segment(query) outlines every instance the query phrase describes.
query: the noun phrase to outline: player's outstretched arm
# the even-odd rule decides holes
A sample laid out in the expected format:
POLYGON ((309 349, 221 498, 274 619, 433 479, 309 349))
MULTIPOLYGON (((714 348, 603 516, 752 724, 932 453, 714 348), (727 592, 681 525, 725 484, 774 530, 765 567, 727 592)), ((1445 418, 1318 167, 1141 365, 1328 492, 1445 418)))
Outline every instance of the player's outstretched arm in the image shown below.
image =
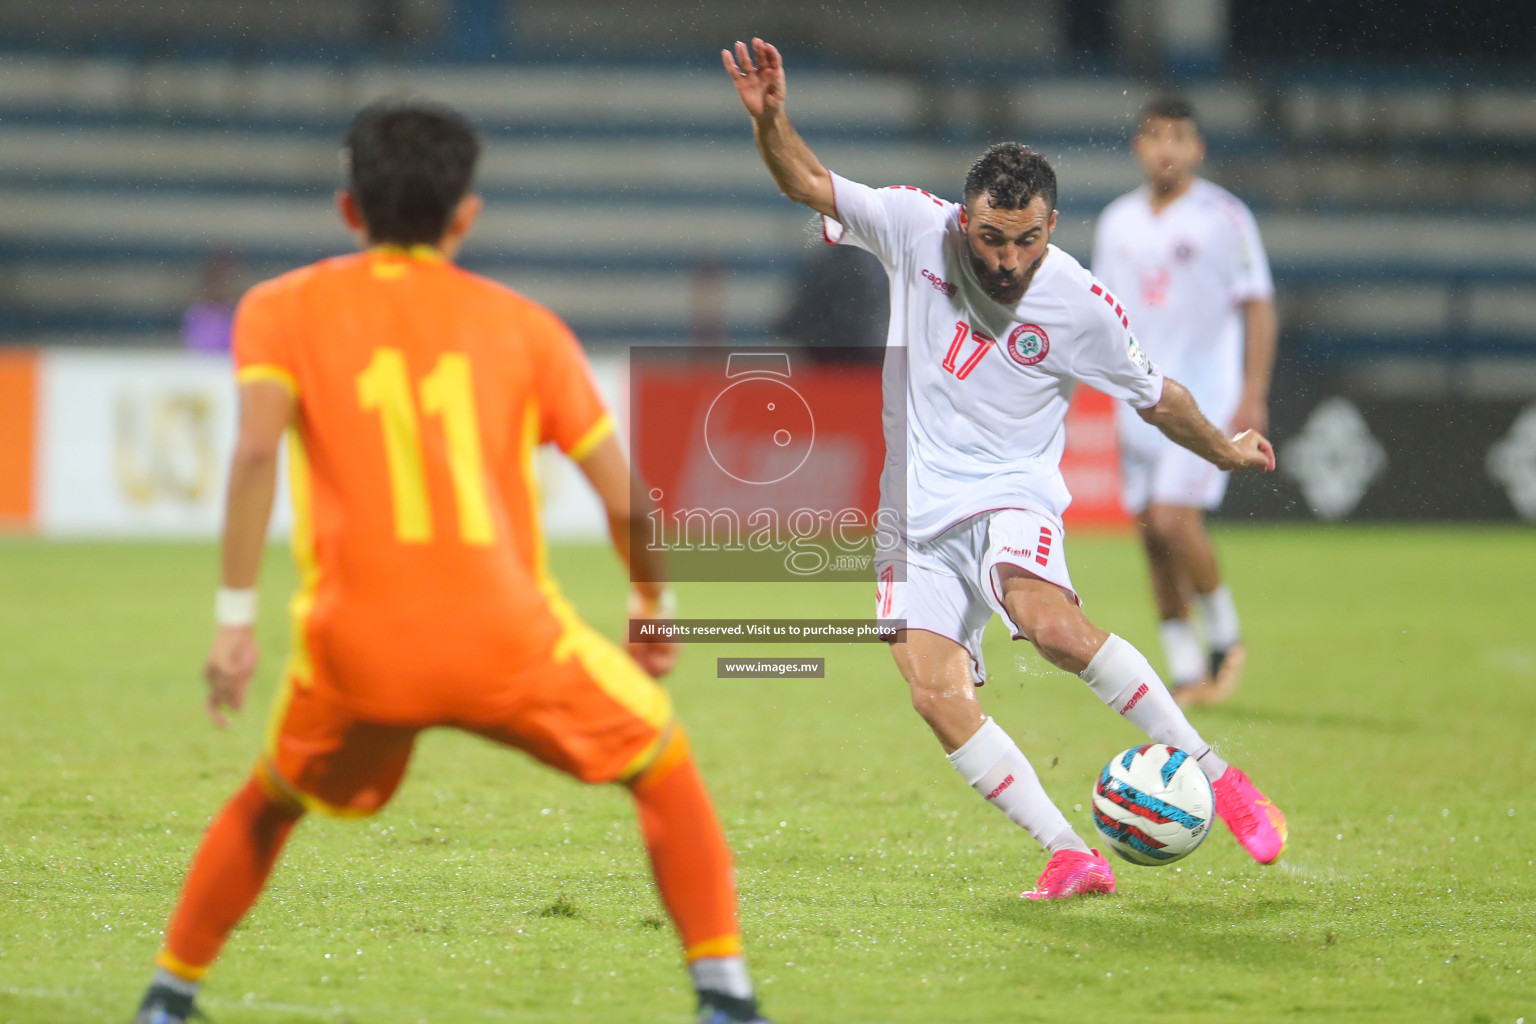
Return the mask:
MULTIPOLYGON (((630 544, 631 537, 643 529, 648 508, 635 508, 631 494, 644 496, 644 488, 635 486, 628 460, 617 438, 610 434, 577 463, 604 505, 614 546, 634 582, 629 614, 630 618, 671 618, 673 596, 665 581, 665 566, 661 553, 644 546, 637 549, 630 544)), ((679 645, 668 640, 629 644, 630 654, 645 671, 654 677, 661 677, 676 664, 679 645)))
POLYGON ((801 203, 826 216, 836 217, 833 187, 830 174, 794 129, 785 110, 786 82, 782 57, 776 48, 759 38, 754 38, 750 46, 738 40, 734 50, 722 50, 722 60, 744 106, 753 119, 754 134, 761 156, 781 191, 793 201, 801 203))
POLYGON ((275 491, 280 448, 284 433, 294 418, 297 402, 287 387, 267 379, 241 385, 238 436, 231 460, 221 552, 221 584, 216 606, 216 632, 205 667, 209 716, 221 729, 227 725, 224 709, 240 710, 259 657, 254 635, 255 591, 275 491))
POLYGON ((1164 380, 1163 396, 1155 406, 1138 411, 1142 418, 1160 430, 1170 439, 1224 470, 1256 469, 1270 472, 1275 466, 1274 452, 1269 440, 1251 429, 1229 439, 1205 417, 1187 389, 1170 377, 1164 380))

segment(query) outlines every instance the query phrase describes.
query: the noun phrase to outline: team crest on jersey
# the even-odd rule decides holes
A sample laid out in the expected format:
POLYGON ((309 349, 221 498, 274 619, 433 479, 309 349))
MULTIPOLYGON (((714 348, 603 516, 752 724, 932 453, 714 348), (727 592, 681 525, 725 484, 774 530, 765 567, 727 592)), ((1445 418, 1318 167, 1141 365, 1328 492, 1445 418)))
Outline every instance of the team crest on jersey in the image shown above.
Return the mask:
POLYGON ((1195 255, 1195 250, 1193 244, 1186 240, 1181 239, 1177 241, 1174 250, 1174 255, 1176 260, 1181 263, 1188 263, 1192 261, 1195 255))
POLYGON ((1132 362, 1146 374, 1152 374, 1152 363, 1141 347, 1133 332, 1130 332, 1127 347, 1127 352, 1132 362))
POLYGON ((1021 324, 1012 331, 1007 342, 1007 350, 1011 358, 1020 365, 1029 366, 1037 364, 1045 358, 1049 350, 1049 339, 1045 330, 1035 324, 1021 324))

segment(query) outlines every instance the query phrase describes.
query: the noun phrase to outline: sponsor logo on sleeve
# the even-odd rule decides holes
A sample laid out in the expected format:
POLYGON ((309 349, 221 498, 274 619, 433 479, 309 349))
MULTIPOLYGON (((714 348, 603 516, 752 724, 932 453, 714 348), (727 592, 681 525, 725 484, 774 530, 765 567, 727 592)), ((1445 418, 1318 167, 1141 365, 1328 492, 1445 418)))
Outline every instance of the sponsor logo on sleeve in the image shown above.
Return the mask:
POLYGON ((1007 342, 1007 350, 1011 358, 1020 365, 1031 366, 1040 363, 1049 352, 1049 340, 1046 330, 1034 324, 1021 324, 1012 331, 1007 342))
POLYGON ((1153 371, 1153 365, 1141 346, 1132 331, 1127 344, 1127 353, 1132 362, 1144 373, 1150 375, 1153 371))

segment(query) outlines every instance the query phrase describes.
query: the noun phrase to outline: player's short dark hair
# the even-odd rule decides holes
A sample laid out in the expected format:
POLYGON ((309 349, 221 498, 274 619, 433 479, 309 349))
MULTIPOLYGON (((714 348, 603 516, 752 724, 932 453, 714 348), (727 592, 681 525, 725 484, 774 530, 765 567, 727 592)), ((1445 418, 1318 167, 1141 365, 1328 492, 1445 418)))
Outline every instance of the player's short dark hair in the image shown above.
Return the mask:
POLYGON ((1193 122, 1197 121, 1194 105, 1186 97, 1175 94, 1159 94, 1151 97, 1143 104, 1138 119, 1138 127, 1153 118, 1181 121, 1185 120, 1193 122))
POLYGON ((371 241, 383 243, 435 245, 443 238, 457 205, 468 192, 480 152, 480 140, 468 121, 454 110, 427 100, 398 98, 374 101, 356 115, 343 142, 348 187, 360 210, 371 241))
POLYGON ((1054 171, 1044 156, 1015 141, 993 144, 972 165, 966 176, 964 188, 964 197, 967 205, 986 192, 993 207, 1004 209, 1024 209, 1038 196, 1044 197, 1048 211, 1056 209, 1057 183, 1054 171))

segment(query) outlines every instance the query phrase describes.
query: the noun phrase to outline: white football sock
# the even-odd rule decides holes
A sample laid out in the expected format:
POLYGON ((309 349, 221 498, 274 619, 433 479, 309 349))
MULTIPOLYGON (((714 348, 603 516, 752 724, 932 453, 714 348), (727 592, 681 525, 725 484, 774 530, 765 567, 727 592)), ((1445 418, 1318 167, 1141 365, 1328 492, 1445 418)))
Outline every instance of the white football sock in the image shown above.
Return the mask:
POLYGON ((162 968, 156 967, 150 984, 167 987, 180 994, 195 997, 200 989, 200 982, 184 979, 162 968))
POLYGON ((742 956, 730 956, 726 957, 703 957, 689 962, 688 969, 692 983, 696 991, 713 991, 739 999, 751 999, 754 995, 753 987, 742 956))
POLYGON ((1205 674, 1207 659, 1190 620, 1185 618, 1164 620, 1160 626, 1160 634, 1170 678, 1175 688, 1198 683, 1205 674))
POLYGON ((1210 781, 1215 782, 1226 769, 1226 763, 1216 755, 1189 722, 1147 660, 1133 645, 1112 633, 1080 676, 1099 698, 1147 735, 1153 742, 1178 747, 1196 759, 1210 781))
POLYGON ((1241 635, 1237 611, 1228 585, 1222 584, 1209 594, 1195 594, 1204 623, 1206 636, 1212 651, 1225 651, 1240 641, 1241 635))
POLYGON ((1067 849, 1085 852, 1089 849, 1048 797, 1030 763, 1007 733, 992 718, 986 718, 976 734, 947 758, 968 784, 1051 852, 1067 849))

